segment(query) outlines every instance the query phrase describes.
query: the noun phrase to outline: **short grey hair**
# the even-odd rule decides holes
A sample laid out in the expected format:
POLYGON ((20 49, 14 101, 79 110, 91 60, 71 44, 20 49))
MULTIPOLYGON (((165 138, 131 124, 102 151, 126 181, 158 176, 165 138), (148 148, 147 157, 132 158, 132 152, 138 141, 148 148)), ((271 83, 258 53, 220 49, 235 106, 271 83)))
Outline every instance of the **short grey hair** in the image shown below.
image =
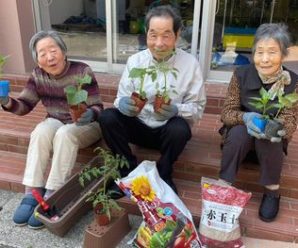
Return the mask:
POLYGON ((256 48, 256 44, 261 40, 268 39, 272 38, 274 40, 278 43, 281 50, 281 52, 283 56, 284 57, 288 55, 288 49, 287 49, 291 44, 291 40, 290 35, 288 31, 288 27, 285 24, 281 23, 265 23, 261 25, 260 25, 255 34, 252 50, 253 55, 255 54, 256 48))
POLYGON ((37 42, 45 38, 51 37, 49 38, 51 38, 55 41, 62 51, 64 55, 67 53, 67 49, 66 45, 63 40, 58 34, 57 32, 53 31, 40 31, 35 34, 34 34, 29 43, 29 48, 31 52, 32 56, 33 59, 35 63, 38 63, 37 55, 38 56, 36 49, 37 42))
POLYGON ((155 7, 150 10, 147 14, 145 18, 145 21, 146 33, 148 32, 151 19, 154 17, 162 17, 171 18, 173 21, 173 31, 177 36, 178 31, 182 28, 182 21, 181 17, 174 8, 169 5, 160 5, 162 6, 155 7))

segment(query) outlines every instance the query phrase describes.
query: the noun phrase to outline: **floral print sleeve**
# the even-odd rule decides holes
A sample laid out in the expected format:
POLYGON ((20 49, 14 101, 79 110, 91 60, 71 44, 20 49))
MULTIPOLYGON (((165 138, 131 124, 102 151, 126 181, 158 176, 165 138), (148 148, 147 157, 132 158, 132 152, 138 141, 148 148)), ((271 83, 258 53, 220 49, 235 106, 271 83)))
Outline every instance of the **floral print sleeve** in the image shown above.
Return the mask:
MULTIPOLYGON (((289 142, 291 139, 293 134, 296 130, 297 126, 298 104, 296 104, 291 108, 286 108, 281 111, 279 115, 279 119, 281 119, 284 125, 284 128, 286 132, 286 134, 284 137, 285 140, 286 138, 289 142)), ((296 93, 298 93, 298 81, 296 84, 296 93)))
POLYGON ((242 117, 243 117, 244 112, 239 109, 241 109, 240 96, 240 90, 238 81, 236 76, 235 73, 234 73, 231 79, 228 89, 227 94, 221 114, 221 119, 223 123, 227 126, 233 126, 237 125, 244 124, 242 117))

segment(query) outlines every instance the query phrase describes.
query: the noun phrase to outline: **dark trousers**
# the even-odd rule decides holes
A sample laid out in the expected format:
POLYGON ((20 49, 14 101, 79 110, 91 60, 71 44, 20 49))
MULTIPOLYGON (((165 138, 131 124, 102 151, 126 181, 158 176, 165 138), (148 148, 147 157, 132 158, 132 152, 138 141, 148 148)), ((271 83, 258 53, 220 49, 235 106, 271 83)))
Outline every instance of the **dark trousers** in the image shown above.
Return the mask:
POLYGON ((132 143, 143 147, 157 149, 160 151, 161 155, 157 163, 157 168, 162 179, 166 179, 172 176, 173 164, 183 150, 187 142, 191 137, 191 130, 186 120, 181 117, 173 117, 164 125, 160 127, 154 128, 149 127, 135 117, 129 117, 122 114, 118 109, 111 108, 103 111, 99 118, 99 123, 101 127, 103 137, 107 144, 114 154, 119 154, 125 156, 130 165, 130 169, 121 169, 121 176, 124 177, 137 166, 137 161, 136 157, 132 152, 129 143, 132 143))
POLYGON ((246 126, 242 125, 238 125, 231 128, 228 132, 223 145, 221 166, 220 173, 220 178, 232 183, 234 182, 239 167, 250 151, 254 150, 257 156, 260 166, 260 184, 263 185, 279 184, 283 161, 283 146, 282 142, 277 143, 273 143, 268 140, 262 139, 259 140, 249 135, 247 132, 246 126))

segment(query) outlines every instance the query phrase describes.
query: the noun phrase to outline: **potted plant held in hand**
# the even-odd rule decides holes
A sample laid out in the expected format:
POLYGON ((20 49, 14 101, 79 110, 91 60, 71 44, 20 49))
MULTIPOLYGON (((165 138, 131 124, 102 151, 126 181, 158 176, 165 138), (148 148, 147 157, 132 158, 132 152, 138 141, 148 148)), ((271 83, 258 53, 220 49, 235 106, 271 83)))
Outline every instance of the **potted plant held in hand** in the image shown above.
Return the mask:
POLYGON ((162 105, 165 104, 170 104, 171 102, 170 93, 172 92, 176 94, 177 94, 176 90, 175 90, 173 85, 169 84, 168 80, 167 82, 168 76, 169 74, 173 76, 176 80, 177 78, 177 74, 179 71, 175 68, 170 66, 167 62, 163 60, 163 61, 156 63, 154 66, 155 71, 161 73, 163 77, 164 84, 160 84, 159 82, 156 82, 156 92, 154 104, 154 111, 157 112, 162 105))
POLYGON ((95 214, 98 225, 106 225, 110 223, 112 216, 113 210, 121 210, 121 209, 117 202, 111 198, 112 191, 108 190, 108 186, 111 181, 121 177, 120 174, 119 169, 125 167, 123 166, 130 167, 127 161, 124 157, 117 155, 113 155, 109 152, 99 147, 95 150, 99 152, 99 155, 102 159, 103 165, 99 167, 85 168, 81 173, 79 177, 80 184, 84 187, 86 180, 89 181, 95 178, 102 177, 103 181, 100 187, 95 191, 89 193, 86 201, 92 202, 93 207, 95 214))
POLYGON ((4 66, 8 57, 9 56, 6 56, 0 55, 0 79, 2 77, 3 69, 4 66))
POLYGON ((285 95, 278 95, 278 101, 273 103, 270 99, 270 94, 262 87, 259 92, 261 97, 251 97, 250 105, 261 111, 262 118, 254 118, 253 120, 254 124, 260 128, 261 132, 265 133, 266 137, 278 137, 278 131, 283 130, 283 125, 282 121, 278 119, 280 112, 285 108, 290 108, 297 103, 298 99, 298 94, 295 92, 285 95), (269 110, 276 108, 277 110, 276 114, 273 116, 269 114, 269 110))
POLYGON ((141 111, 148 100, 147 97, 146 93, 144 90, 144 84, 146 75, 152 76, 151 77, 153 82, 156 78, 156 72, 154 71, 152 65, 151 67, 145 68, 139 68, 135 67, 130 70, 129 74, 129 78, 135 79, 139 79, 139 86, 137 90, 132 93, 131 98, 135 101, 136 105, 139 109, 139 112, 142 112, 141 111))
POLYGON ((1 79, 2 77, 3 69, 5 62, 6 64, 7 58, 10 56, 6 56, 0 55, 0 97, 4 97, 8 96, 9 90, 9 81, 7 80, 3 80, 1 79))
POLYGON ((77 77, 76 79, 77 83, 76 85, 70 85, 65 88, 64 91, 66 95, 67 101, 69 105, 71 115, 74 122, 76 122, 78 118, 80 118, 81 114, 85 112, 87 108, 86 102, 88 97, 88 93, 87 91, 83 89, 83 86, 87 84, 91 84, 92 79, 90 75, 86 75, 82 78, 77 77))

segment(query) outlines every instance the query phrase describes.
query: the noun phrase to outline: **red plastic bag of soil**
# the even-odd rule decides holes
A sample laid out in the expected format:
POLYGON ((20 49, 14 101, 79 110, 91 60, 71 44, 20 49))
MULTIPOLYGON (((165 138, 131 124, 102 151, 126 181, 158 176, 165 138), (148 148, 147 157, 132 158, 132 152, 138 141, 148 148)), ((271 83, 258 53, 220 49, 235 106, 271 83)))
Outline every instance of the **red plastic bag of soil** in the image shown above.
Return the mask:
POLYGON ((116 181, 118 185, 129 198, 137 204, 142 214, 143 222, 139 228, 134 238, 131 242, 133 247, 144 248, 201 248, 202 246, 192 219, 192 215, 178 196, 160 177, 156 168, 156 163, 152 161, 144 161, 126 177, 116 181))
POLYGON ((245 192, 218 180, 202 177, 201 183, 202 193, 202 212, 199 230, 200 241, 209 248, 237 248, 244 247, 241 237, 241 232, 239 222, 239 217, 243 209, 251 197, 251 193, 245 192))

